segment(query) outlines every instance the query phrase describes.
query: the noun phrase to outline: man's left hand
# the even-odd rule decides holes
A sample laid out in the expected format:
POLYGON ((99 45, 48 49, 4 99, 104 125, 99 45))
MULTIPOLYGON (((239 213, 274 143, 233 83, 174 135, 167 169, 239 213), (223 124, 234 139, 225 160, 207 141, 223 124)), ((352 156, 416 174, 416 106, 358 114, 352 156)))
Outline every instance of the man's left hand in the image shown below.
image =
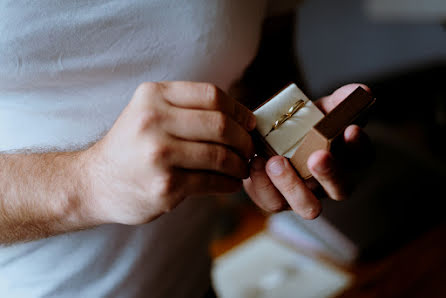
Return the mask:
MULTIPOLYGON (((316 151, 308 158, 307 165, 313 176, 310 180, 302 181, 286 157, 280 156, 275 156, 266 161, 258 156, 251 161, 250 178, 244 180, 244 186, 247 193, 258 206, 268 212, 275 212, 283 210, 289 206, 296 213, 306 219, 314 219, 321 213, 321 204, 314 191, 322 187, 328 197, 335 200, 342 200, 348 197, 353 188, 350 177, 360 168, 373 159, 373 151, 371 143, 368 137, 358 125, 349 125, 343 133, 344 149, 343 154, 335 155, 325 150, 316 151)), ((330 95, 322 98, 315 102, 319 109, 326 114, 341 102, 359 86, 370 92, 369 87, 358 84, 350 84, 340 88, 330 95)))

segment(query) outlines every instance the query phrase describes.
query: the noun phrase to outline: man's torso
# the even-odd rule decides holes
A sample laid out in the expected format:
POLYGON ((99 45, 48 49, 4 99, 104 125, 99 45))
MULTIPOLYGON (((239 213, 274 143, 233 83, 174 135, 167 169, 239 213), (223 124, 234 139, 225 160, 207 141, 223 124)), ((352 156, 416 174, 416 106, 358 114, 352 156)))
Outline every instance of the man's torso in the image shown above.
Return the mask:
MULTIPOLYGON (((265 1, 212 0, 176 1, 172 0, 90 1, 82 0, 40 1, 10 0, 0 2, 0 151, 12 151, 30 149, 35 151, 68 150, 79 148, 97 139, 112 126, 113 122, 128 102, 138 84, 145 81, 176 80, 207 81, 227 89, 233 80, 239 77, 256 53, 265 1)), ((32 242, 0 248, 0 294, 12 297, 102 297, 191 297, 206 291, 209 266, 206 247, 210 231, 209 223, 212 217, 209 199, 191 198, 172 212, 147 225, 136 227, 109 225, 32 242)))

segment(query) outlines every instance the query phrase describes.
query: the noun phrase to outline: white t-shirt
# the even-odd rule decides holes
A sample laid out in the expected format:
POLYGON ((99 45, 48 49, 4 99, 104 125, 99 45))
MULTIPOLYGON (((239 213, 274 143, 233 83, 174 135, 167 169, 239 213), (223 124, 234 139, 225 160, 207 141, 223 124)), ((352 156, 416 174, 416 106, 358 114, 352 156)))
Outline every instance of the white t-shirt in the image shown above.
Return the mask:
MULTIPOLYGON (((6 0, 0 2, 0 151, 28 149, 41 150, 67 150, 80 147, 96 139, 109 129, 129 100, 138 84, 145 81, 175 80, 208 81, 226 90, 233 80, 239 77, 256 53, 262 20, 265 12, 266 0, 192 0, 186 1, 164 0, 42 0, 36 1, 6 0)), ((0 248, 0 297, 200 297, 209 286, 209 261, 207 250, 212 214, 211 199, 190 198, 173 211, 148 224, 141 226, 105 225, 93 229, 0 248)))

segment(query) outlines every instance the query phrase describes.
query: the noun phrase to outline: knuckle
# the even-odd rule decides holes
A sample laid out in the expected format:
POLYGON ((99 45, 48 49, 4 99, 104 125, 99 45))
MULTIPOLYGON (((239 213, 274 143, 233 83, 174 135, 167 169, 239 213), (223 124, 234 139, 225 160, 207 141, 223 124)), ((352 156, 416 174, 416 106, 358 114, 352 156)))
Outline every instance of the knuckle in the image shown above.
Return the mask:
POLYGON ((144 130, 151 126, 158 125, 163 119, 164 115, 159 111, 156 109, 150 109, 140 113, 139 119, 137 120, 140 130, 144 130))
POLYGON ((132 101, 137 107, 137 111, 145 110, 151 108, 152 108, 162 101, 163 97, 163 94, 165 87, 163 83, 155 82, 144 82, 138 86, 134 94, 132 101))
POLYGON ((167 209, 171 209, 173 206, 168 202, 172 201, 168 199, 173 196, 175 189, 175 180, 172 174, 168 173, 161 174, 156 184, 157 186, 157 191, 158 195, 161 199, 162 208, 163 210, 167 209))
POLYGON ((285 181, 287 182, 283 184, 281 188, 282 188, 283 192, 287 194, 293 194, 297 192, 299 187, 301 187, 301 185, 299 182, 295 181, 285 181))
POLYGON ((233 115, 235 120, 243 125, 247 125, 248 118, 240 104, 234 102, 232 105, 232 115, 233 115))
POLYGON ((217 88, 214 84, 206 83, 204 89, 205 97, 206 99, 213 108, 218 108, 219 106, 219 99, 218 92, 219 94, 218 86, 217 88))
POLYGON ((215 150, 215 156, 214 158, 217 170, 218 169, 222 169, 227 167, 227 165, 230 161, 230 152, 226 149, 222 147, 216 147, 219 149, 215 150))
POLYGON ((284 210, 286 205, 284 201, 282 200, 274 202, 270 202, 266 208, 264 208, 266 212, 275 213, 284 210))
POLYGON ((164 161, 169 159, 172 153, 171 149, 168 145, 158 141, 151 148, 148 152, 149 152, 149 160, 157 162, 160 161, 164 161))
POLYGON ((274 190, 275 188, 271 181, 261 179, 263 180, 259 181, 254 180, 254 183, 257 190, 261 193, 274 193, 274 190))
POLYGON ((137 88, 137 92, 143 95, 148 96, 152 95, 159 92, 161 88, 161 84, 157 82, 143 82, 145 83, 141 83, 137 88))
POLYGON ((226 135, 229 124, 228 121, 229 120, 227 116, 220 112, 217 112, 214 121, 215 129, 218 137, 220 138, 224 138, 226 135))

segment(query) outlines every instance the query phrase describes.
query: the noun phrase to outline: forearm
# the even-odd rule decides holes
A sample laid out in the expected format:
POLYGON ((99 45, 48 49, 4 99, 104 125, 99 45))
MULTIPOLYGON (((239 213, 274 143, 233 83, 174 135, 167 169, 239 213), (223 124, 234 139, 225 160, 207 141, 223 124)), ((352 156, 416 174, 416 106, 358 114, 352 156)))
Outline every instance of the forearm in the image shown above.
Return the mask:
POLYGON ((89 208, 86 198, 88 188, 83 173, 86 169, 79 152, 63 152, 59 153, 31 154, 0 154, 0 243, 5 244, 42 238, 65 232, 87 228, 95 224, 88 212, 89 208))
POLYGON ((0 153, 0 243, 11 243, 41 238, 69 231, 79 230, 106 223, 116 223, 132 225, 145 224, 168 212, 190 196, 234 192, 240 189, 242 179, 248 176, 247 160, 253 156, 254 151, 249 132, 255 127, 255 117, 250 111, 212 84, 188 82, 148 82, 140 85, 129 103, 104 137, 86 150, 71 153, 23 154, 9 155, 0 153))

